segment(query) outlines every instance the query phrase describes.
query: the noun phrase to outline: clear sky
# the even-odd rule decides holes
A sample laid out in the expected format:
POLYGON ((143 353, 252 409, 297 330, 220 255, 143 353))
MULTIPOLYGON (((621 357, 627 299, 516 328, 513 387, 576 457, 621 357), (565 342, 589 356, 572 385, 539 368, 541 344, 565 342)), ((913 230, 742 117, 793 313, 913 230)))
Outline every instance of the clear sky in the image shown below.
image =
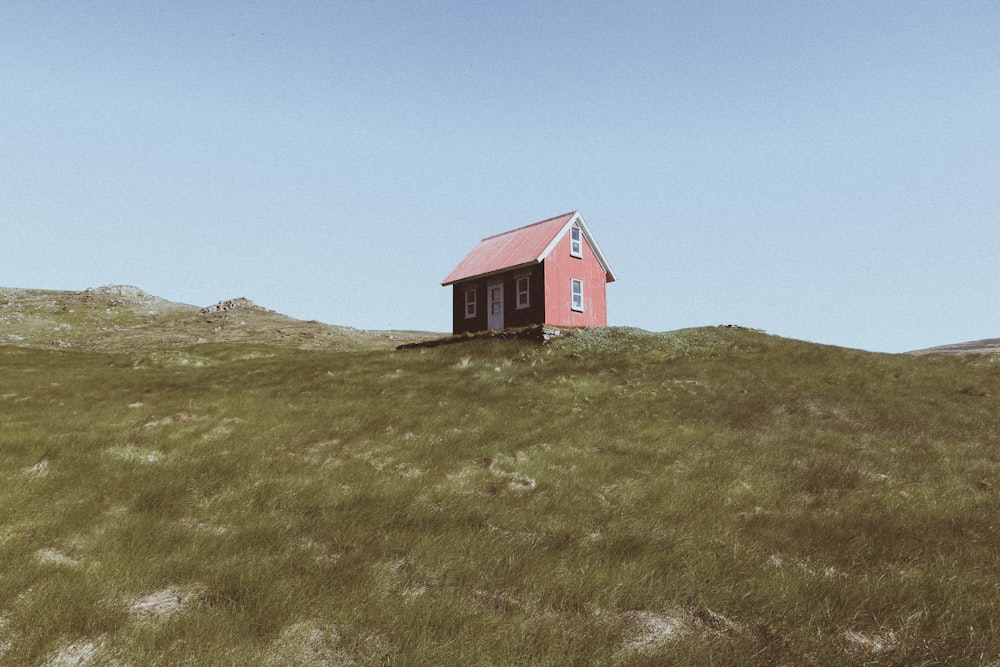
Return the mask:
POLYGON ((170 300, 202 305, 240 296, 295 317, 371 329, 450 330, 450 291, 438 283, 482 237, 579 209, 620 280, 608 286, 610 323, 659 331, 729 322, 825 344, 893 352, 1000 335, 1000 3, 996 2, 380 2, 51 2, 3 0, 0 17, 0 286, 77 290, 108 284, 131 284, 170 300))

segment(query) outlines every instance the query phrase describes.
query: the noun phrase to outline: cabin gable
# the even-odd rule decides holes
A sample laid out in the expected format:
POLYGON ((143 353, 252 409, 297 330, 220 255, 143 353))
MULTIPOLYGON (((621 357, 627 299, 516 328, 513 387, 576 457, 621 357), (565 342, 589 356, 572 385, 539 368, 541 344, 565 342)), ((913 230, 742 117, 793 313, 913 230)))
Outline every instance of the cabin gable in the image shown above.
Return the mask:
POLYGON ((572 227, 556 244, 543 263, 545 275, 547 324, 578 327, 607 326, 606 284, 608 276, 587 236, 580 232, 578 243, 574 243, 572 227))

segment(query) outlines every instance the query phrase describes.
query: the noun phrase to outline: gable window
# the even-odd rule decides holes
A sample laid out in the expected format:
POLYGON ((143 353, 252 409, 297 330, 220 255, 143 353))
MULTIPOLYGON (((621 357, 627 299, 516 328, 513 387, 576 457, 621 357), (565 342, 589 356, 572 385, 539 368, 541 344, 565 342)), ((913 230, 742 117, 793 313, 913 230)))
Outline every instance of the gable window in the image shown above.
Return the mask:
POLYGON ((464 290, 465 319, 475 318, 477 313, 476 304, 477 306, 476 297, 476 290, 473 286, 464 290))
POLYGON ((582 258, 582 244, 581 231, 579 227, 573 226, 570 230, 570 253, 572 257, 582 258))
POLYGON ((571 309, 582 313, 584 310, 583 281, 579 279, 571 279, 571 309))
POLYGON ((530 276, 526 275, 520 275, 515 278, 516 306, 517 309, 522 309, 530 307, 530 276))

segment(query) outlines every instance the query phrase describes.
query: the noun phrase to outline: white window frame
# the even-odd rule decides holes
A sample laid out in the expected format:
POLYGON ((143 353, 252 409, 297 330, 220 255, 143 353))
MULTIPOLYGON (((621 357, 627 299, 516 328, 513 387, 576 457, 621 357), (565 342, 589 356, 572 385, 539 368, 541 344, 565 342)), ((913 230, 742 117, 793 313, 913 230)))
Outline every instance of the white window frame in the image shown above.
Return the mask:
POLYGON ((582 233, 581 228, 577 226, 573 226, 570 230, 570 255, 577 258, 582 258, 582 233))
POLYGON ((525 309, 530 307, 530 274, 522 274, 516 275, 514 279, 516 299, 516 310, 525 309))
POLYGON ((477 313, 477 291, 475 287, 466 287, 464 291, 464 301, 465 319, 472 319, 476 317, 477 313))
POLYGON ((571 278, 571 310, 578 312, 584 312, 584 284, 582 279, 571 278))

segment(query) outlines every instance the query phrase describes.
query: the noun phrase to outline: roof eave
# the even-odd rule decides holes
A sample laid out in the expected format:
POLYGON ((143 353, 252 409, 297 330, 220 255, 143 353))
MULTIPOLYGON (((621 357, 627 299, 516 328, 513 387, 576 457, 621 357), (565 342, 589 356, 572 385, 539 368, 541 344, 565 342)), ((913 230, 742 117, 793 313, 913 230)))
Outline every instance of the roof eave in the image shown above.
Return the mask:
POLYGON ((489 272, 478 274, 457 277, 449 280, 447 277, 440 285, 446 286, 460 283, 483 278, 502 274, 537 265, 542 260, 533 260, 531 261, 506 267, 489 272))

